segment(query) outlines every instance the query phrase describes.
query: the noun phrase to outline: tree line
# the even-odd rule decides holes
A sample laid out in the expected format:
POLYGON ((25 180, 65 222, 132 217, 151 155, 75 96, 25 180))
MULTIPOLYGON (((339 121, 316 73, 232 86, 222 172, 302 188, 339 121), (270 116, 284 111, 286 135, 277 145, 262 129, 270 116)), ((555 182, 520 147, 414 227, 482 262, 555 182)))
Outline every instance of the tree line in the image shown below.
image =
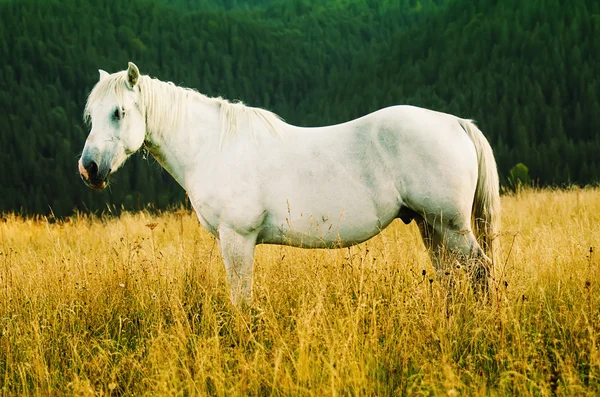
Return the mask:
POLYGON ((515 163, 526 164, 532 180, 541 185, 597 182, 600 172, 600 39, 600 3, 590 0, 538 0, 522 1, 464 0, 230 0, 208 1, 166 0, 151 2, 141 0, 2 1, 0 7, 0 87, 0 211, 64 215, 77 211, 144 208, 149 203, 161 209, 186 201, 183 190, 152 160, 137 155, 115 176, 110 190, 99 193, 87 189, 79 180, 76 163, 88 132, 81 116, 86 97, 97 80, 97 68, 112 72, 124 69, 131 59, 144 73, 195 89, 210 96, 220 96, 273 110, 291 124, 310 126, 343 122, 391 104, 412 104, 475 119, 493 146, 504 185, 515 163))

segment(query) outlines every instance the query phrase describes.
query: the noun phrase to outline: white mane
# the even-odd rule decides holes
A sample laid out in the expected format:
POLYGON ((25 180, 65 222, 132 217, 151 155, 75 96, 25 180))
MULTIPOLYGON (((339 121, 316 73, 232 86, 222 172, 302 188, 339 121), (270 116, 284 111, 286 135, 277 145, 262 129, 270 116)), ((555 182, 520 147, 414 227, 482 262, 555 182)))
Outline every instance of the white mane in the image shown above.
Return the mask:
MULTIPOLYGON (((191 89, 177 86, 171 82, 166 82, 147 76, 141 76, 138 83, 141 100, 138 104, 141 113, 145 114, 147 131, 165 133, 178 128, 180 123, 185 117, 193 100, 199 99, 205 102, 218 105, 220 109, 221 134, 220 141, 221 146, 240 133, 240 125, 244 117, 248 122, 248 133, 256 137, 256 130, 265 130, 276 136, 282 136, 276 123, 282 119, 268 110, 247 106, 241 102, 232 103, 220 97, 211 98, 191 89), (256 128, 257 125, 263 125, 264 129, 256 128)), ((89 95, 84 112, 84 119, 88 124, 90 120, 90 111, 93 106, 106 96, 113 95, 119 105, 123 102, 124 95, 129 89, 127 83, 127 71, 122 71, 108 76, 97 83, 89 95)))

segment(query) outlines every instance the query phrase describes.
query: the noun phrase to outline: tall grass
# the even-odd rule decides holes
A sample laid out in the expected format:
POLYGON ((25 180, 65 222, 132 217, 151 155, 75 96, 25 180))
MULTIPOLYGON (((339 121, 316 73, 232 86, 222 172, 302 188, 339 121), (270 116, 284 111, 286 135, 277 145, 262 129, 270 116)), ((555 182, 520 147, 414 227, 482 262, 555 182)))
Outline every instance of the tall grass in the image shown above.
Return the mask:
POLYGON ((600 254, 591 250, 600 248, 600 189, 574 189, 567 191, 527 191, 503 197, 502 260, 496 265, 493 292, 485 303, 473 296, 467 283, 459 283, 450 298, 445 284, 436 278, 415 226, 396 223, 372 240, 345 250, 306 250, 275 246, 259 246, 256 257, 255 300, 251 308, 240 310, 230 305, 223 267, 216 240, 200 228, 194 214, 182 211, 153 216, 146 213, 126 214, 117 219, 80 216, 58 222, 5 215, 0 223, 0 388, 3 395, 405 395, 598 395, 600 391, 600 254))

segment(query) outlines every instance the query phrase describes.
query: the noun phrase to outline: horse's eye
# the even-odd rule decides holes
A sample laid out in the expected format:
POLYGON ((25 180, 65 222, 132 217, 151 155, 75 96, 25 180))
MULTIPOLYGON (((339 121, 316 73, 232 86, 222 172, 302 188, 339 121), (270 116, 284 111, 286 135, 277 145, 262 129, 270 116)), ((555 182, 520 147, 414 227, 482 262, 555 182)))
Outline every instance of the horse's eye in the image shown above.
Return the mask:
POLYGON ((125 115, 124 111, 119 108, 116 108, 114 111, 113 115, 113 119, 117 121, 121 120, 124 116, 125 115))

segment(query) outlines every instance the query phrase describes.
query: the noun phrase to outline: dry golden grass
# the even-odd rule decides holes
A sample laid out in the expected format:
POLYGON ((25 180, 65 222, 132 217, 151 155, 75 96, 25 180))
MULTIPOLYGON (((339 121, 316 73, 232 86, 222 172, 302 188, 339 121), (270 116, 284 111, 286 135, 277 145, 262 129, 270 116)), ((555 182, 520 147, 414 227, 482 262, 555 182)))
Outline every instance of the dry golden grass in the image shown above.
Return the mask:
POLYGON ((415 227, 396 223, 375 239, 348 250, 305 250, 274 246, 260 246, 256 256, 255 301, 252 307, 243 311, 230 306, 221 259, 215 239, 200 228, 194 214, 184 211, 153 216, 145 213, 102 219, 84 216, 54 223, 6 215, 0 225, 0 385, 3 395, 427 395, 598 395, 600 391, 600 253, 590 254, 590 247, 600 248, 600 189, 572 190, 566 191, 526 191, 517 196, 503 196, 502 262, 496 266, 496 289, 487 303, 476 300, 467 285, 459 282, 452 299, 447 299, 447 289, 436 279, 415 227))

